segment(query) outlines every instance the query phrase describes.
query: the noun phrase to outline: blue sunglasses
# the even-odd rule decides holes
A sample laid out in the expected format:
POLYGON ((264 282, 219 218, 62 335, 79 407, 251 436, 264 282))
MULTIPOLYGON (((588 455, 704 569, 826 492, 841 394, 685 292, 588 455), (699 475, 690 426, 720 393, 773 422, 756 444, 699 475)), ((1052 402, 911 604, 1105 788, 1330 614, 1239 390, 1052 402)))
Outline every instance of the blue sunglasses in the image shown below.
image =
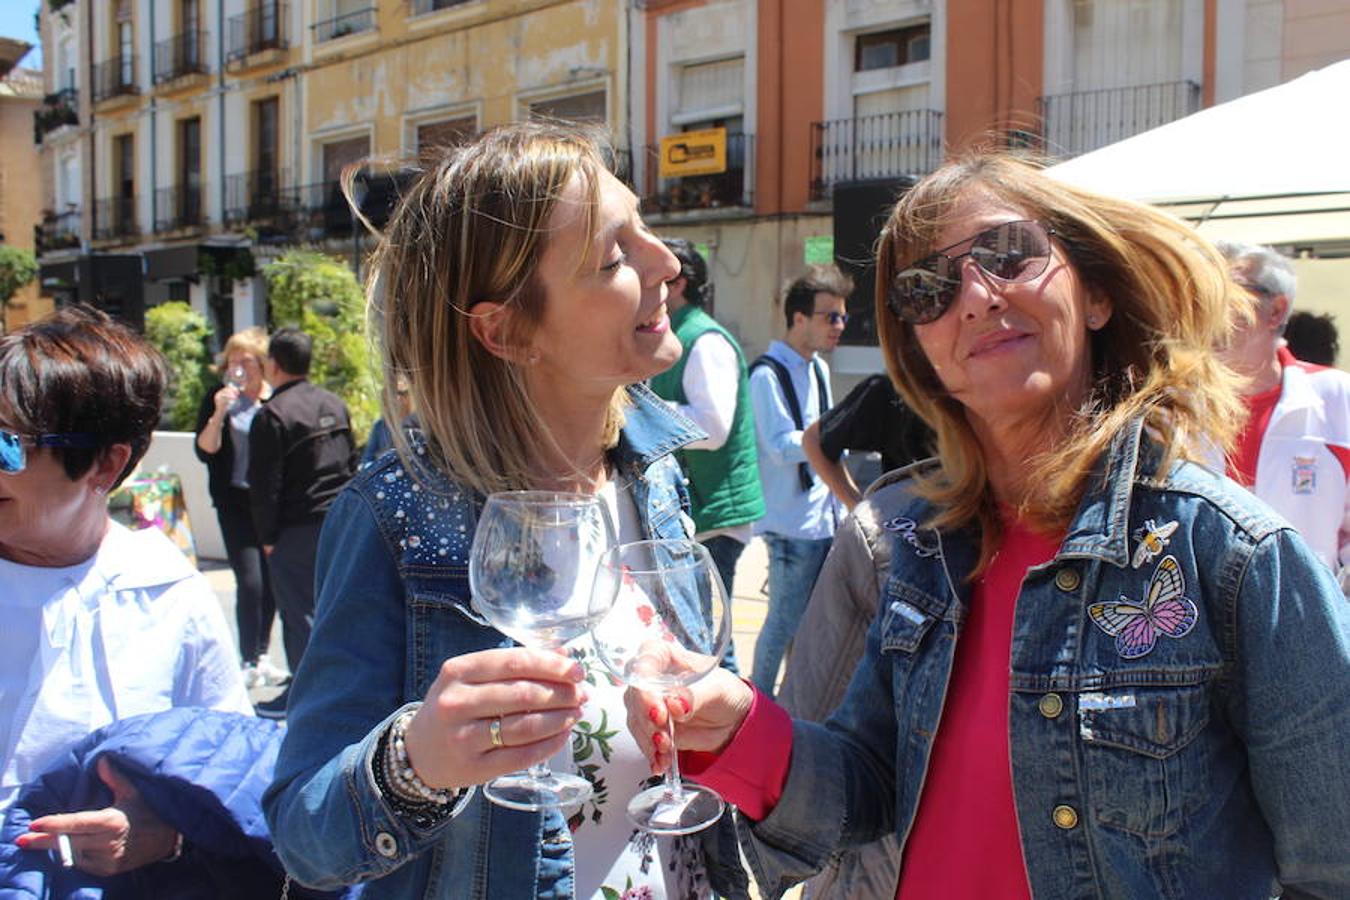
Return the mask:
POLYGON ((36 447, 84 449, 98 447, 99 443, 95 436, 89 434, 71 433, 62 434, 57 433, 26 435, 0 429, 0 472, 12 474, 19 473, 26 468, 27 458, 26 447, 36 447))

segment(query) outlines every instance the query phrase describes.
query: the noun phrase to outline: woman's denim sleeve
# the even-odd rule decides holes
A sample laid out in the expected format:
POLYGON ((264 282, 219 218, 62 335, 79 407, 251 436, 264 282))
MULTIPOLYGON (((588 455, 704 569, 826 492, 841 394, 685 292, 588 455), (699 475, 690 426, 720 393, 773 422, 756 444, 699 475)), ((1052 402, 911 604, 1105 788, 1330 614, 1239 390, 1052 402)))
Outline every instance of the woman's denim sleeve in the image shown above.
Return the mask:
POLYGON ((1235 726, 1244 739, 1254 791, 1274 838, 1279 877, 1288 897, 1350 897, 1350 727, 1350 609, 1333 576, 1292 530, 1281 530, 1261 540, 1243 574, 1233 615, 1236 666, 1233 708, 1235 726))
POLYGON ((349 489, 337 498, 324 523, 316 563, 316 618, 308 648, 291 688, 287 733, 277 761, 273 783, 264 799, 264 808, 278 854, 297 881, 324 889, 379 877, 406 863, 435 838, 445 822, 425 834, 412 829, 383 802, 373 782, 371 760, 382 731, 404 705, 406 643, 404 590, 388 546, 378 530, 373 511, 356 491, 349 489))
POLYGON ((866 649, 841 706, 824 725, 800 721, 793 723, 792 763, 780 800, 768 816, 757 822, 738 817, 742 845, 757 882, 767 898, 778 898, 791 886, 817 873, 840 848, 873 841, 893 829, 895 809, 895 763, 896 726, 889 667, 881 652, 881 618, 877 618, 867 633, 866 649))

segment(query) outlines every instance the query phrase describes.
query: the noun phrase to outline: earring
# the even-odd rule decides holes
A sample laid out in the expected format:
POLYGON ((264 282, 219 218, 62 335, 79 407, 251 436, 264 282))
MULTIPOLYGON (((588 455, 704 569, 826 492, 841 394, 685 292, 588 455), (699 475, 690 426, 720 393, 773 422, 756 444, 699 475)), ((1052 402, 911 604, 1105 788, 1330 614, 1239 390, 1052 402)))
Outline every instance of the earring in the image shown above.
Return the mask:
POLYGON ((1087 325, 1091 330, 1095 330, 1097 327, 1097 323, 1098 321, 1096 315, 1089 315, 1087 319, 1087 325))
POLYGON ((527 364, 532 366, 537 364, 540 362, 541 356, 537 350, 531 350, 527 356, 527 364))
POLYGON ((104 495, 107 491, 106 487, 102 485, 96 485, 93 487, 93 491, 96 495, 100 496, 104 495))

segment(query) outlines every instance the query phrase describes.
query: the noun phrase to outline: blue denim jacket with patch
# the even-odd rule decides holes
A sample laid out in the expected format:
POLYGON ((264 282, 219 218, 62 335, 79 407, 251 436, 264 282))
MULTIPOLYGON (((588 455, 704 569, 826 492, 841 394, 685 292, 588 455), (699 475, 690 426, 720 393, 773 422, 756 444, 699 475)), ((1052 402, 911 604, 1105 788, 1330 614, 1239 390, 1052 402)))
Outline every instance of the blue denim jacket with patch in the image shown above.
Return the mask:
MULTIPOLYGON (((1017 817, 1030 886, 1037 900, 1155 898, 1266 900, 1278 880, 1287 897, 1350 898, 1350 611, 1332 575, 1291 528, 1250 494, 1206 469, 1184 462, 1159 475, 1156 448, 1136 422, 1103 460, 1054 560, 1028 571, 1017 599, 1010 658, 1009 743, 1017 817)), ((923 528, 934 510, 901 482, 872 494, 890 539, 891 565, 863 655, 841 705, 825 724, 795 722, 792 765, 780 802, 762 822, 742 821, 742 842, 758 882, 771 898, 820 869, 837 849, 894 833, 903 846, 913 823, 972 591, 968 578, 978 555, 978 535, 923 528)))
MULTIPOLYGON (((360 472, 328 513, 318 552, 316 619, 311 640, 291 689, 288 729, 264 805, 278 853, 294 877, 316 888, 368 882, 363 898, 572 898, 573 889, 572 839, 560 812, 530 813, 498 808, 476 791, 451 817, 425 829, 402 818, 384 802, 374 782, 370 763, 381 734, 400 711, 423 699, 445 658, 513 643, 472 610, 467 579, 468 552, 482 498, 428 467, 415 480, 391 451, 360 472)), ((620 478, 630 481, 646 538, 684 538, 693 535, 685 483, 671 452, 703 434, 644 388, 634 386, 615 458, 620 478)), ((746 881, 730 825, 704 838, 705 857, 714 886, 730 897, 744 897, 746 881)))

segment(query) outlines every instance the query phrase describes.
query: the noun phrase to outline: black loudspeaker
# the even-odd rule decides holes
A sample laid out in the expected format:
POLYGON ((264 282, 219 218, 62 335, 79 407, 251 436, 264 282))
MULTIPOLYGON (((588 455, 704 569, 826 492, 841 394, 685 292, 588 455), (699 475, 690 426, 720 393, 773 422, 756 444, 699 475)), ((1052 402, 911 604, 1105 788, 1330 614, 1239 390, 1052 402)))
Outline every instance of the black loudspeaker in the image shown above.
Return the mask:
POLYGON ((845 344, 873 346, 877 344, 877 331, 874 318, 875 264, 874 256, 877 239, 897 199, 916 182, 915 178, 907 176, 898 178, 836 183, 833 188, 833 205, 834 251, 839 268, 852 277, 855 287, 846 304, 850 319, 842 339, 845 344))

